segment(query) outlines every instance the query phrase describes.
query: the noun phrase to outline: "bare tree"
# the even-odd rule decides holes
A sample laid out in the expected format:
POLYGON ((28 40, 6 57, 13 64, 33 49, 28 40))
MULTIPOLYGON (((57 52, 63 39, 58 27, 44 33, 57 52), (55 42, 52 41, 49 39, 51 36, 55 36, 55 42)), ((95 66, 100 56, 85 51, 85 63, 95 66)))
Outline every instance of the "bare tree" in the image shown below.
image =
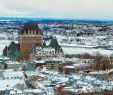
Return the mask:
POLYGON ((94 57, 94 62, 93 67, 94 69, 99 71, 100 70, 109 70, 110 68, 110 64, 109 59, 105 56, 104 56, 98 52, 97 52, 95 56, 94 57))

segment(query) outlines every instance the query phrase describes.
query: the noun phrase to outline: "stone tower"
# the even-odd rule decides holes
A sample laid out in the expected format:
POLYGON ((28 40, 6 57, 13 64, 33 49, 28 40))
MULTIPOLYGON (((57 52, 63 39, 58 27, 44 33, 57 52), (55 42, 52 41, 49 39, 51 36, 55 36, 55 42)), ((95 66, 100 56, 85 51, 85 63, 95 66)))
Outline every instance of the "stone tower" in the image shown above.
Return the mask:
POLYGON ((35 45, 36 44, 42 44, 43 42, 43 35, 40 29, 39 28, 37 23, 35 22, 26 22, 22 28, 19 33, 19 37, 20 49, 22 55, 29 55, 30 54, 32 49, 35 45))

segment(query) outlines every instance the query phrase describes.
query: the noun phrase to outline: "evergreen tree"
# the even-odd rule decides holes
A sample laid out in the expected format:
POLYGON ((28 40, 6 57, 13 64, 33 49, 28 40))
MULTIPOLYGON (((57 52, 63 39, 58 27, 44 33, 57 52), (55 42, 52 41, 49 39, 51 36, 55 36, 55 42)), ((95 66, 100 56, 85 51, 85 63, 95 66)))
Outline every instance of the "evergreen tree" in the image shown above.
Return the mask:
POLYGON ((16 58, 21 54, 19 50, 14 50, 16 51, 12 51, 11 54, 11 58, 14 59, 16 58))
POLYGON ((46 42, 45 44, 45 40, 42 45, 42 47, 47 47, 46 42))
POLYGON ((60 46, 59 45, 57 41, 56 37, 51 37, 51 41, 49 45, 51 47, 56 49, 60 46))
POLYGON ((49 45, 51 47, 55 49, 55 52, 63 52, 63 51, 60 45, 59 45, 57 40, 56 37, 51 37, 51 41, 49 45))
POLYGON ((3 56, 7 56, 7 52, 8 48, 7 45, 3 50, 3 56))
POLYGON ((13 60, 21 54, 20 52, 19 45, 14 42, 11 42, 8 48, 9 50, 9 54, 8 54, 11 59, 13 60))

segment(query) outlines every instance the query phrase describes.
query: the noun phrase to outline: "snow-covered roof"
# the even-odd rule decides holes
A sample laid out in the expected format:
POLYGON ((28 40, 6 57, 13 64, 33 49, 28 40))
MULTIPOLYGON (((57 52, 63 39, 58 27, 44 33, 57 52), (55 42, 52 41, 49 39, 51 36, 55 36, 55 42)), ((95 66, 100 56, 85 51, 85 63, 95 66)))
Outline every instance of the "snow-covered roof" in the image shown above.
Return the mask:
POLYGON ((63 66, 64 68, 68 68, 73 69, 76 67, 72 66, 63 66))
POLYGON ((17 79, 24 80, 24 75, 22 71, 14 71, 13 69, 9 69, 7 70, 3 70, 5 71, 1 70, 0 72, 0 76, 1 74, 2 79, 9 80, 17 79))
POLYGON ((9 60, 10 58, 3 56, 0 55, 0 60, 9 60))
POLYGON ((33 60, 33 62, 38 63, 45 63, 45 61, 43 60, 33 60))
POLYGON ((21 63, 17 61, 11 62, 13 61, 8 61, 4 63, 9 64, 21 64, 21 63))
POLYGON ((3 91, 7 89, 11 89, 16 88, 14 87, 18 84, 22 84, 25 85, 25 82, 21 80, 17 79, 12 79, 14 80, 0 80, 0 91, 3 91))
POLYGON ((74 67, 80 67, 89 66, 91 64, 85 63, 79 63, 77 64, 73 64, 74 67))
POLYGON ((32 92, 35 93, 43 93, 43 91, 39 89, 33 89, 32 92))

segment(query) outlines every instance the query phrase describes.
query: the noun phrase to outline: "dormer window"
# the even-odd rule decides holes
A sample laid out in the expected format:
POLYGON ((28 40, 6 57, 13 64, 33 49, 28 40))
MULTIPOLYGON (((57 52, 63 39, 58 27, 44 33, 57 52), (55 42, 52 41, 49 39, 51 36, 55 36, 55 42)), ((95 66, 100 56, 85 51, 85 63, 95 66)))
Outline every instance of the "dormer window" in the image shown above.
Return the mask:
POLYGON ((32 34, 31 33, 30 29, 29 31, 28 29, 28 35, 32 34))
POLYGON ((31 30, 31 34, 34 34, 34 30, 31 30))
POLYGON ((40 29, 39 28, 37 23, 35 22, 26 22, 21 30, 22 33, 21 32, 20 34, 22 34, 23 32, 24 35, 23 31, 24 32, 25 30, 27 35, 28 33, 28 35, 31 34, 42 34, 40 29), (32 31, 32 32, 31 33, 31 31, 32 31))
POLYGON ((34 30, 34 34, 36 34, 36 30, 34 30))

